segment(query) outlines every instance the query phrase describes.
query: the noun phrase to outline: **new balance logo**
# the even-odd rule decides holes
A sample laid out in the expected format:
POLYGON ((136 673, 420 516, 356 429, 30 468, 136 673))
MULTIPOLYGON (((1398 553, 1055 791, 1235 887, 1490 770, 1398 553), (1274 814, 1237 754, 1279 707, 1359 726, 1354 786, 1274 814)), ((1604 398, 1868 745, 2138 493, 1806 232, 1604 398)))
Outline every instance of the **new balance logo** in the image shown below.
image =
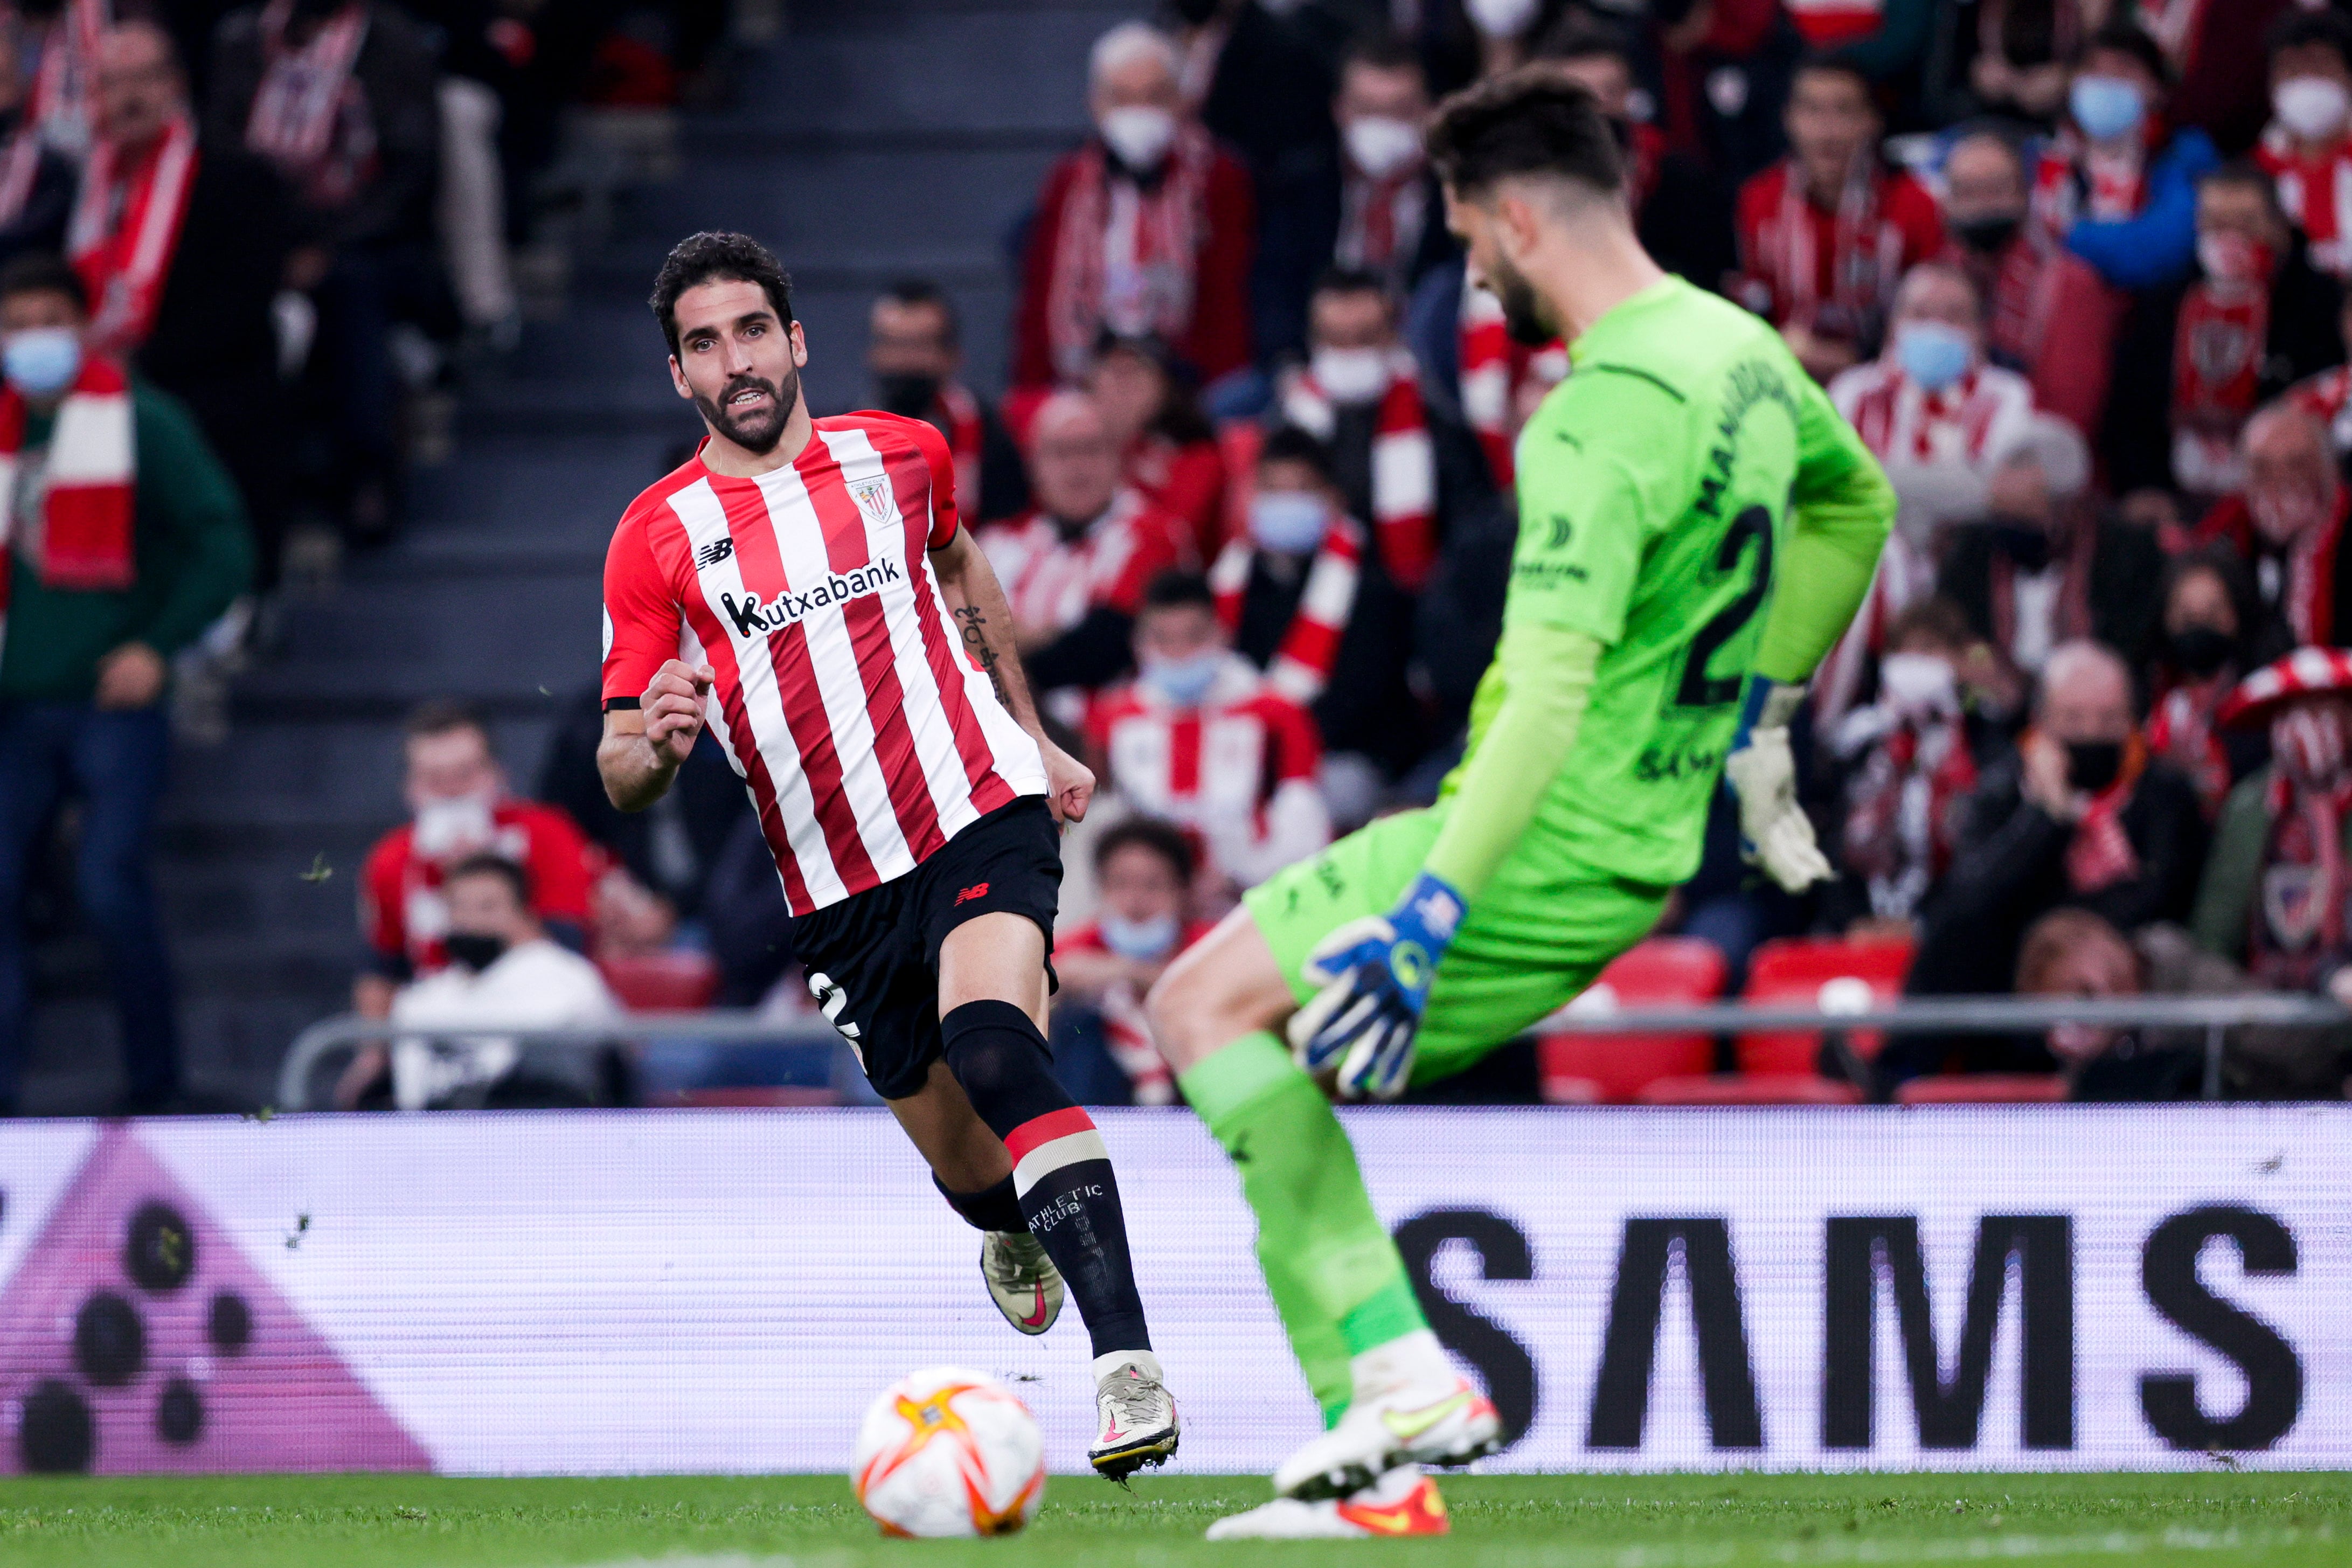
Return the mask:
POLYGON ((696 552, 696 563, 698 570, 711 568, 734 555, 734 544, 731 537, 721 537, 701 546, 696 552))
POLYGON ((884 586, 900 582, 904 576, 896 560, 887 558, 845 574, 836 574, 807 592, 781 591, 769 604, 751 596, 739 602, 731 593, 721 593, 719 605, 732 624, 737 636, 745 637, 783 630, 817 610, 856 597, 880 592, 884 586))
POLYGON ((982 882, 961 889, 953 902, 955 906, 960 906, 965 902, 986 897, 991 884, 982 882))

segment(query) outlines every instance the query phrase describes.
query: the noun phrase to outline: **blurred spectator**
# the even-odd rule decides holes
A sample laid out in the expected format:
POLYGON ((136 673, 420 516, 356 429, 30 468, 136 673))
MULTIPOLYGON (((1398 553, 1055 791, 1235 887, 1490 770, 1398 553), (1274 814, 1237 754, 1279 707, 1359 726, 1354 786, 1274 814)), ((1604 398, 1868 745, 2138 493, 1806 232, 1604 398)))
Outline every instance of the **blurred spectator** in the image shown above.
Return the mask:
POLYGON ((93 83, 100 37, 111 19, 109 0, 26 0, 12 8, 16 42, 23 57, 18 62, 19 79, 30 80, 27 113, 47 145, 77 164, 86 157, 93 141, 93 83))
POLYGON ((1029 504, 1019 451, 995 411, 964 384, 960 321, 953 303, 937 283, 910 278, 894 284, 875 300, 870 313, 867 360, 877 407, 902 416, 927 420, 942 433, 953 456, 958 502, 974 523, 1016 516, 1029 504))
POLYGON ((2045 130, 2052 126, 2066 101, 2070 63, 2091 27, 2089 16, 2106 9, 2095 0, 1979 0, 1974 16, 1974 54, 1969 65, 1969 86, 1981 111, 2014 118, 2045 130))
POLYGON ((597 879, 592 892, 592 949, 599 963, 657 956, 677 948, 678 936, 677 910, 668 899, 641 883, 624 868, 614 866, 597 879))
POLYGON ((738 824, 753 818, 746 792, 718 738, 706 729, 680 768, 672 788, 644 812, 622 813, 611 804, 595 764, 595 752, 604 732, 601 689, 591 686, 559 710, 535 784, 535 798, 562 813, 636 881, 664 899, 684 918, 703 918, 711 878, 738 824))
POLYGON ((290 281, 312 294, 319 321, 309 377, 317 389, 327 460, 307 478, 321 488, 321 500, 362 538, 379 538, 397 521, 400 491, 396 444, 398 386, 389 341, 394 319, 429 320, 449 309, 432 228, 431 201, 438 169, 440 132, 434 44, 423 26, 382 0, 272 0, 264 6, 230 15, 217 32, 205 119, 207 142, 245 146, 274 165, 293 191, 302 247, 290 281))
POLYGON ((507 242, 509 202, 504 137, 516 74, 514 62, 497 45, 501 37, 513 44, 521 23, 515 17, 489 15, 493 7, 478 0, 408 0, 412 16, 441 30, 441 73, 436 89, 442 144, 435 213, 445 266, 464 324, 477 342, 503 353, 520 342, 520 314, 507 242))
POLYGON ((451 956, 444 940, 451 927, 443 885, 450 868, 472 856, 495 853, 521 868, 528 879, 532 912, 557 940, 576 950, 585 945, 593 879, 591 846, 560 809, 509 795, 482 718, 460 703, 436 700, 417 708, 405 724, 404 794, 413 818, 383 836, 370 851, 360 875, 360 925, 370 950, 367 966, 354 982, 353 1010, 367 1017, 385 1017, 397 984, 441 967, 451 956))
POLYGON ((1544 395, 1569 373, 1569 357, 1559 339, 1538 346, 1518 342, 1511 338, 1500 302, 1491 290, 1471 279, 1465 267, 1433 273, 1423 290, 1452 282, 1455 300, 1450 357, 1457 367, 1458 407, 1486 458, 1493 487, 1507 495, 1514 485, 1516 443, 1518 432, 1544 395))
POLYGON ((1312 299, 1308 362, 1287 377, 1277 403, 1281 417, 1327 444, 1349 516, 1370 520, 1375 548, 1391 579, 1408 592, 1417 592, 1426 581, 1436 552, 1438 482, 1436 450, 1429 430, 1414 362, 1398 340, 1395 305, 1378 276, 1368 271, 1333 270, 1319 279, 1312 299))
POLYGON ((1885 83, 1915 72, 1934 37, 1937 0, 1785 0, 1788 15, 1808 49, 1827 53, 1864 74, 1873 83, 1885 83))
POLYGON ((2273 118, 2255 153, 2262 168, 2275 180, 2279 205, 2305 237, 2312 265, 2342 278, 2352 271, 2352 23, 2338 12, 2297 10, 2287 15, 2272 30, 2268 41, 2273 118))
POLYGON ((1712 4, 1654 8, 1654 41, 1660 89, 1657 120, 1673 149, 1698 157, 1734 184, 1764 168, 1786 150, 1784 117, 1793 75, 1805 52, 1801 37, 1786 24, 1779 0, 1712 0, 1712 4))
MULTIPOLYGON (((1091 1007, 1100 1016, 1104 1050, 1126 1084, 1128 1103, 1167 1105, 1175 1099, 1175 1084, 1149 1032, 1141 1000, 1171 960, 1211 929, 1192 916, 1193 852, 1181 831, 1148 817, 1132 817, 1114 825, 1097 840, 1094 854, 1097 902, 1096 919, 1055 935, 1055 965, 1062 984, 1056 1005, 1091 1007)), ((1056 1040, 1056 1073, 1083 1100, 1099 1104, 1109 1096, 1085 1092, 1068 1083, 1071 1062, 1056 1040)))
MULTIPOLYGON (((452 865, 446 884, 448 962, 444 967, 404 985, 390 1005, 391 1022, 415 1029, 596 1026, 619 1019, 621 1010, 592 963, 548 938, 533 907, 530 879, 520 866, 496 853, 477 853, 452 865)), ((359 1053, 339 1084, 338 1100, 346 1109, 383 1102, 402 1110, 593 1105, 610 1099, 608 1054, 520 1043, 509 1037, 404 1036, 359 1053)))
POLYGON ((1249 173, 1196 121, 1182 116, 1176 52, 1166 37, 1138 22, 1114 27, 1096 42, 1090 62, 1089 100, 1097 133, 1048 172, 1028 234, 1014 334, 1013 380, 1028 387, 1073 383, 1085 376, 1100 331, 1160 337, 1206 382, 1246 367, 1254 355, 1247 299, 1256 220, 1249 173))
POLYGON ((1331 158, 1285 160, 1297 167, 1263 173, 1256 287, 1257 351, 1263 360, 1297 356, 1307 348, 1308 296, 1315 280, 1332 266, 1368 272, 1399 301, 1455 248, 1445 225, 1442 194, 1423 157, 1422 135, 1430 103, 1419 58, 1394 35, 1373 34, 1355 44, 1341 64, 1339 89, 1330 110, 1339 136, 1331 158))
POLYGON ((53 252, 62 249, 68 215, 78 178, 74 163, 43 141, 39 126, 30 111, 29 96, 13 33, 0 27, 0 265, 26 251, 53 252))
POLYGON ((1294 162, 1318 163, 1327 161, 1334 131, 1327 110, 1333 89, 1332 62, 1343 20, 1321 5, 1263 4, 1261 0, 1173 0, 1174 37, 1183 111, 1196 115, 1212 136, 1238 153, 1255 177, 1276 178, 1294 162))
POLYGON ((2221 161, 2210 138, 2191 121, 2168 121, 2166 100, 2173 72, 2155 40, 2135 22, 2116 17, 2097 28, 2077 64, 2068 89, 2068 121, 2043 152, 2035 177, 2034 219, 2086 260, 2111 284, 2128 289, 2154 289, 2182 281, 2194 263, 2196 246, 2196 178, 2221 161))
POLYGON ((1124 482, 1154 506, 1181 521, 1190 531, 1192 550, 1204 557, 1214 550, 1223 535, 1226 474, 1214 431, 1164 345, 1150 338, 1119 338, 1106 334, 1097 350, 1086 384, 1121 455, 1124 482))
POLYGON ((2205 174, 2199 182, 2197 220, 2200 278, 2183 296, 2176 327, 2172 383, 2172 466, 2176 487, 2209 501, 2239 488, 2238 438, 2253 409, 2307 375, 2343 358, 2336 322, 2343 302, 2340 285, 2310 267, 2301 237, 2284 220, 2270 180, 2253 164, 2239 162, 2205 174))
POLYGON ((86 344, 89 300, 77 274, 56 258, 28 254, 0 271, 0 458, 18 479, 5 489, 7 559, 0 564, 0 1111, 16 1109, 30 1005, 23 907, 27 881, 67 794, 81 800, 76 890, 79 909, 102 942, 122 1038, 131 1111, 161 1110, 180 1092, 173 976, 150 875, 152 828, 171 746, 165 698, 170 659, 220 616, 250 578, 250 542, 236 491, 183 406, 86 344))
POLYGON ((1133 616, 1146 585, 1160 572, 1192 558, 1192 539, 1183 522, 1150 504, 1121 482, 1118 447, 1095 399, 1084 393, 1066 392, 1050 396, 1037 410, 1030 428, 1030 486, 1035 509, 1022 519, 984 528, 976 534, 1004 589, 1030 678, 1040 691, 1103 686, 1129 668, 1133 616))
POLYGON ((2067 419, 2084 433, 2098 432, 2106 401, 2117 310, 2094 269, 2028 220, 2029 198, 2025 163, 2016 144, 2001 132, 1980 129, 1955 140, 1945 159, 1946 216, 1955 245, 1945 255, 1966 269, 1986 304, 1986 338, 1989 355, 1995 363, 2021 372, 2031 383, 2037 405, 2067 419))
POLYGON ((2267 746, 2259 731, 2244 728, 2225 730, 2217 722, 2220 706, 2251 666, 2246 637, 2256 620, 2254 588, 2240 561, 2223 546, 2206 546, 2174 558, 2168 568, 2163 596, 2162 640, 2153 667, 2155 682, 2148 730, 2149 750, 2192 781, 2210 820, 2217 816, 2231 787, 2267 759, 2267 746))
POLYGON ((181 68, 167 34, 151 22, 125 22, 108 30, 100 47, 95 86, 98 138, 83 177, 70 237, 70 256, 100 308, 94 330, 111 353, 134 355, 139 370, 185 401, 245 498, 255 531, 261 587, 274 585, 286 521, 289 452, 273 306, 295 237, 289 195, 274 170, 236 141, 198 142, 181 68))
POLYGON ((1219 616, 1239 654, 1265 673, 1275 692, 1310 710, 1327 752, 1362 755, 1392 778, 1421 755, 1422 737, 1404 674, 1411 649, 1410 603, 1365 562, 1362 526, 1346 515, 1327 448, 1306 431, 1287 426, 1268 434, 1261 449, 1245 532, 1227 542, 1207 574, 1219 616))
MULTIPOLYGON (((2314 415, 2326 426, 2333 448, 2340 458, 2352 453, 2352 364, 2337 364, 2311 375, 2289 388, 2285 395, 2288 402, 2314 415)), ((2352 290, 2348 290, 2337 319, 2337 343, 2352 349, 2352 290)))
POLYGON ((2317 9, 2309 0, 2140 0, 2136 13, 2161 47, 2178 83, 2170 108, 2177 123, 2202 127, 2224 152, 2234 156, 2249 152, 2261 135, 2270 105, 2266 89, 2265 39, 2276 20, 2294 8, 2317 9))
POLYGON ((2160 621, 2164 556, 2150 530, 2100 513, 2090 489, 2088 453, 2073 427, 2051 415, 2035 415, 2003 451, 1988 493, 1984 520, 1953 531, 1938 581, 1940 591, 1961 607, 1976 635, 2014 670, 2038 676, 2055 647, 2086 637, 2116 652, 2132 669, 2141 668, 2154 651, 2160 621))
POLYGON ((1526 63, 1538 39, 1572 9, 1572 0, 1419 0, 1409 16, 1402 6, 1391 10, 1418 47, 1433 93, 1439 96, 1526 63))
POLYGON ((2131 673, 2112 650, 2080 640, 2053 649, 2044 668, 2031 729, 2021 738, 2016 759, 1990 767, 1967 809, 1949 872, 1925 910, 1924 938, 1907 985, 1914 994, 1997 993, 2011 982, 2022 933, 2040 916, 2061 905, 2087 908, 2126 931, 2155 920, 2181 920, 2189 910, 2206 847, 2206 826, 2192 785, 2165 763, 2151 761, 2136 728, 2131 673))
POLYGON ((2197 527, 2200 542, 2221 542, 2235 551, 2254 574, 2261 618, 2248 639, 2251 657, 2267 660, 2296 647, 2337 645, 2352 636, 2352 552, 2339 549, 2348 510, 2347 489, 2324 426, 2315 415, 2290 403, 2263 408, 2248 422, 2242 438, 2244 489, 2216 505, 2197 527))
POLYGON ((1278 692, 1249 662, 1234 654, 1206 579, 1193 573, 1163 573, 1148 587, 1135 625, 1136 680, 1099 696, 1087 720, 1091 752, 1101 763, 1105 784, 1137 811, 1175 824, 1194 837, 1217 891, 1236 891, 1324 848, 1331 839, 1331 822, 1318 788, 1319 745, 1313 721, 1301 703, 1278 692))
POLYGON ((1874 353, 1899 281, 1913 266, 1942 250, 1946 237, 1934 199, 1915 178, 1884 163, 1878 147, 1883 124, 1867 80, 1858 69, 1833 58, 1814 58, 1799 68, 1787 110, 1790 159, 1752 177, 1739 191, 1737 216, 1743 272, 1736 298, 1779 326, 1801 364, 1823 383, 1874 353))
POLYGON ((1831 890, 1825 912, 1833 927, 1852 931, 1898 929, 1906 937, 1925 898, 1951 865, 1965 810, 1983 769, 2004 749, 1998 730, 1969 711, 1959 677, 1974 638, 1959 609, 1945 598, 1927 597, 1910 605, 1891 620, 1878 668, 1876 700, 1846 713, 1829 742, 1843 814, 1836 847, 1842 882, 1831 890))

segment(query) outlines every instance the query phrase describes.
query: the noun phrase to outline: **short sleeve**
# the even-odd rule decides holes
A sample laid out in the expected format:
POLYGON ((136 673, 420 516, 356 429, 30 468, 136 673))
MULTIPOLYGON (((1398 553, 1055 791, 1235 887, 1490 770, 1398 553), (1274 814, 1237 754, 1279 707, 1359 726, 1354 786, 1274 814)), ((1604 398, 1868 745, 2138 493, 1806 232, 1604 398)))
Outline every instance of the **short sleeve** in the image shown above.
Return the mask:
POLYGON ((932 520, 925 545, 929 550, 941 549, 952 542, 961 523, 955 485, 956 467, 950 446, 935 426, 921 418, 900 421, 917 446, 929 471, 932 520))
POLYGON ((625 517, 608 549, 604 584, 602 694, 605 710, 638 708, 644 691, 662 665, 678 655, 680 609, 653 553, 642 516, 625 517))
MULTIPOLYGON (((1517 488, 1520 520, 1506 608, 1507 623, 1531 622, 1588 635, 1609 646, 1620 640, 1642 559, 1659 524, 1638 453, 1669 451, 1681 445, 1678 432, 1667 432, 1665 414, 1652 414, 1654 400, 1633 377, 1609 376, 1611 407, 1606 417, 1571 421, 1563 416, 1573 394, 1555 397, 1529 426, 1520 442, 1517 488)), ((1590 382, 1595 372, 1580 366, 1577 378, 1590 382)))

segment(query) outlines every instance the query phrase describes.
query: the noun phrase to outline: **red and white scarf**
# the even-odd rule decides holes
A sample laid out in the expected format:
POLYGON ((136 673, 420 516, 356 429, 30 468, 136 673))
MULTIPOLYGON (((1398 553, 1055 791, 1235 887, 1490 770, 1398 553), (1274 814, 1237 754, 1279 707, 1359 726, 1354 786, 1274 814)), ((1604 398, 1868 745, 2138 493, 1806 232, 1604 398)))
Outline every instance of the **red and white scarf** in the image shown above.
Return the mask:
POLYGON ((2041 231, 2029 226, 1990 266, 1956 246, 1946 252, 1945 260, 1961 267, 1979 280, 1987 299, 1987 341, 1989 348, 2000 362, 2023 369, 2035 363, 2050 333, 2058 328, 2052 319, 2063 280, 2063 254, 2041 231))
MULTIPOLYGON (((2060 583, 2049 606, 2050 625, 2035 628, 2025 645, 2047 650, 2067 641, 2091 637, 2093 629, 2089 591, 2095 553, 2096 524, 2076 508, 2070 547, 2053 561, 2061 569, 2060 583)), ((2006 553, 1993 552, 1988 572, 1990 609, 1994 647, 2018 662, 2019 637, 2017 565, 2006 553)))
POLYGON ((1497 487, 1508 492, 1515 479, 1515 437, 1534 401, 1566 376, 1570 366, 1565 346, 1557 341, 1536 351, 1511 341, 1500 302, 1492 292, 1475 284, 1465 272, 1459 326, 1458 376, 1463 414, 1486 458, 1497 487))
POLYGON ((2170 687, 2155 704, 2147 733, 2150 752, 2173 765, 2191 780, 2209 819, 2217 816, 2231 784, 2228 754, 2220 739, 2215 719, 2220 703, 2236 684, 2235 675, 2227 671, 2201 681, 2184 680, 2170 687))
POLYGON ((2336 559, 2352 504, 2352 488, 2338 486, 2333 512, 2323 525, 2300 531, 2283 552, 2272 546, 2259 526, 2249 520, 2249 528, 2265 601, 2275 592, 2278 611, 2284 616, 2298 647, 2332 647, 2336 644, 2335 613, 2336 559))
POLYGON ((2352 275, 2352 235, 2347 235, 2347 224, 2352 224, 2352 135, 2341 136, 2315 157, 2305 154, 2296 138, 2274 122, 2267 128, 2255 153, 2258 163, 2272 175, 2281 205, 2289 220, 2303 231, 2308 242, 2307 255, 2313 267, 2342 276, 2352 275))
POLYGON ((79 160, 89 151, 94 140, 91 92, 100 39, 113 19, 110 0, 69 0, 38 43, 38 63, 25 108, 26 121, 44 143, 79 160))
POLYGON ((2223 283, 2206 279, 2191 286, 2183 298, 2177 318, 2171 406, 2175 478, 2180 488, 2210 496, 2237 489, 2243 471, 2236 450, 2239 434, 2257 405, 2270 318, 2269 290, 2259 284, 2223 283))
POLYGON ((1195 123, 1181 125, 1156 179, 1143 186, 1123 174, 1114 177, 1106 149, 1097 141, 1081 149, 1061 210, 1045 309, 1049 349, 1055 374, 1067 384, 1082 380, 1101 330, 1179 342, 1188 334, 1192 317, 1199 248, 1208 228, 1205 197, 1216 152, 1207 133, 1195 123))
POLYGON ((2342 953, 2346 933, 2347 878, 2342 848, 2343 817, 2352 804, 2352 769, 2347 769, 2347 739, 2340 710, 2290 708, 2273 718, 2271 727, 2274 763, 2266 803, 2271 824, 2263 853, 2260 894, 2250 918, 2249 971, 2266 985, 2294 988, 2309 987, 2342 953))
MULTIPOLYGON (((1374 542, 1388 575, 1409 592, 1418 592, 1424 584, 1436 556, 1433 516, 1435 495, 1435 458, 1419 388, 1415 364, 1409 352, 1399 350, 1391 356, 1389 383, 1378 399, 1370 454, 1371 507, 1374 542)), ((1336 410, 1330 398, 1316 381, 1310 368, 1295 379, 1283 395, 1284 418, 1328 443, 1336 429, 1336 410)))
POLYGON ((1779 208, 1772 221, 1759 228, 1748 267, 1769 285, 1779 321, 1811 325, 1830 306, 1844 318, 1843 330, 1856 333, 1886 309, 1902 271, 1904 235, 1897 224, 1883 219, 1880 202, 1885 178, 1873 153, 1856 159, 1828 224, 1830 293, 1822 296, 1821 216, 1807 195, 1805 175, 1793 158, 1783 165, 1779 208))
POLYGON ((0 385, 0 637, 4 635, 14 563, 19 556, 32 565, 44 587, 78 592, 121 592, 134 582, 134 509, 135 453, 132 403, 126 378, 115 362, 93 353, 86 356, 73 385, 60 404, 41 462, 40 485, 21 485, 20 468, 28 413, 25 398, 13 384, 0 385), (29 491, 40 497, 32 516, 17 515, 15 500, 29 491))
POLYGON ((1340 267, 1367 270, 1401 279, 1418 247, 1429 219, 1426 180, 1417 163, 1402 173, 1379 181, 1349 171, 1342 182, 1340 225, 1332 259, 1340 267))
POLYGON ((307 43, 295 48, 285 39, 293 7, 292 0, 273 0, 261 13, 260 28, 266 65, 245 126, 246 146, 272 163, 313 206, 334 209, 348 202, 372 172, 375 155, 374 132, 367 115, 364 93, 352 74, 370 25, 365 5, 352 0, 321 23, 307 43))
POLYGON ((943 381, 935 398, 929 421, 944 430, 953 462, 957 500, 960 511, 968 518, 983 521, 981 507, 985 441, 984 423, 980 402, 958 382, 943 381))
POLYGON ((152 331, 182 229, 200 160, 194 126, 184 114, 173 118, 151 147, 129 153, 111 142, 100 141, 91 150, 67 235, 67 255, 87 288, 94 305, 89 338, 102 352, 128 355, 152 331))
POLYGON ((2119 221, 2137 216, 2146 194, 2147 147, 2143 144, 2117 153, 2091 147, 2072 127, 2063 129, 2042 153, 2035 167, 2031 210, 2045 237, 2060 242, 2076 220, 2119 221))
POLYGON ((37 130, 29 124, 23 124, 0 147, 0 229, 15 226, 20 219, 37 179, 44 149, 37 130))
POLYGON ((2095 893, 2141 874, 2141 861, 2119 817, 2134 797, 2137 784, 2147 765, 2146 743, 2136 734, 2126 743, 2122 763, 2116 780, 2094 796, 2076 826, 2064 854, 2064 867, 2071 890, 2078 896, 2095 893))
MULTIPOLYGON (((1955 713, 1888 717, 1864 710, 1847 719, 1848 730, 1891 723, 1867 752, 1847 787, 1849 808, 1843 837, 1843 863, 1866 881, 1874 914, 1887 918, 1910 918, 1935 880, 1949 868, 1957 843, 1959 816, 1979 779, 1961 719, 1955 713)), ((1861 741, 1861 733, 1842 734, 1841 741, 1861 741)))
MULTIPOLYGON (((1358 592, 1362 536, 1353 521, 1335 519, 1308 566, 1305 586, 1290 626, 1286 628, 1265 673, 1276 692, 1302 705, 1311 703, 1328 684, 1358 592)), ((1244 535, 1227 542, 1210 569, 1209 580, 1220 620, 1230 633, 1239 628, 1255 548, 1244 535)))

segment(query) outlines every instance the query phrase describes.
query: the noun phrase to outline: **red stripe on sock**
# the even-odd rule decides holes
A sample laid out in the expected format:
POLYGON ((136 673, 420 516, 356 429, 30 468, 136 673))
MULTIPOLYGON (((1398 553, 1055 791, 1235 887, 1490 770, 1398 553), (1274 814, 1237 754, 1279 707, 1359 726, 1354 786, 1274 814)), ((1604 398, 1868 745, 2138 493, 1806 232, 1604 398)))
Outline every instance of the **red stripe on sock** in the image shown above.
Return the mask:
POLYGON ((1004 1143, 1016 1164, 1033 1150, 1052 1140, 1093 1129, 1094 1124, 1082 1108, 1074 1106, 1034 1118, 1017 1126, 1005 1135, 1004 1143))

